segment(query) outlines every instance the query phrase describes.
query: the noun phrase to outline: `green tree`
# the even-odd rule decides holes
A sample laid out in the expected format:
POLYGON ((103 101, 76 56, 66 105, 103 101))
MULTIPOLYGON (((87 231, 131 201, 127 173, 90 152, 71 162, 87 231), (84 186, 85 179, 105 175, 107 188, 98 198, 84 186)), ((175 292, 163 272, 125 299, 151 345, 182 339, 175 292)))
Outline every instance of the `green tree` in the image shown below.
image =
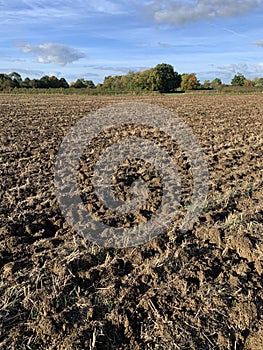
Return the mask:
POLYGON ((211 82, 211 86, 215 89, 217 89, 222 86, 222 82, 220 78, 216 78, 211 82))
POLYGON ((50 77, 46 75, 42 77, 41 77, 38 84, 36 84, 36 87, 39 88, 49 88, 50 86, 50 77))
POLYGON ((203 88, 206 89, 211 89, 212 87, 210 80, 205 80, 202 85, 203 88))
POLYGON ((159 91, 160 78, 160 74, 156 68, 152 68, 147 71, 148 75, 146 82, 147 90, 154 91, 159 91))
POLYGON ((2 90, 5 88, 3 86, 6 81, 6 80, 10 79, 7 74, 0 74, 0 89, 2 90))
POLYGON ((85 82, 86 88, 91 89, 95 89, 95 85, 93 81, 91 80, 86 80, 85 82))
POLYGON ((49 87, 52 88, 58 88, 60 87, 60 83, 59 79, 55 76, 51 76, 50 78, 49 76, 49 87))
POLYGON ((150 74, 151 76, 151 74, 150 70, 143 70, 143 71, 136 73, 136 75, 134 77, 134 86, 137 91, 147 90, 151 90, 151 84, 152 86, 150 74))
POLYGON ((112 89, 116 92, 123 90, 124 86, 124 82, 122 78, 122 76, 118 75, 120 76, 115 76, 114 79, 114 83, 113 85, 114 89, 112 89))
POLYGON ((67 88, 65 89, 69 88, 69 85, 65 78, 60 78, 59 83, 59 87, 62 88, 67 88))
POLYGON ((237 73, 233 78, 231 82, 231 85, 234 86, 244 86, 246 80, 245 76, 241 73, 237 73))
POLYGON ((10 77, 9 79, 5 79, 5 80, 1 85, 1 89, 4 90, 9 90, 7 91, 14 89, 16 87, 18 87, 17 82, 12 80, 10 77))
POLYGON ((83 81, 83 79, 77 79, 77 81, 71 85, 73 86, 71 87, 78 88, 85 88, 86 87, 83 81))
POLYGON ((16 87, 19 87, 19 84, 17 80, 11 78, 10 75, 4 74, 0 74, 0 90, 11 90, 16 87))
POLYGON ((95 87, 95 85, 92 80, 86 80, 83 78, 79 78, 75 83, 71 83, 71 87, 78 88, 83 88, 94 89, 95 87))
POLYGON ((130 70, 126 75, 126 87, 127 91, 132 91, 134 88, 134 78, 136 74, 135 72, 130 70))
POLYGON ((39 79, 32 79, 30 82, 32 88, 40 88, 41 87, 41 83, 39 79))
POLYGON ((31 85, 31 81, 29 77, 27 77, 21 82, 20 86, 23 88, 29 88, 33 87, 31 85))
POLYGON ((179 87, 181 83, 181 75, 174 71, 174 69, 172 65, 164 63, 160 64, 159 64, 154 68, 157 72, 156 83, 157 84, 156 89, 157 90, 161 92, 170 92, 175 91, 175 89, 179 87))
POLYGON ((104 79, 103 85, 102 83, 103 88, 110 90, 114 89, 113 88, 114 82, 114 78, 111 76, 106 76, 104 79))
POLYGON ((16 72, 13 72, 8 75, 10 78, 14 83, 16 87, 20 87, 21 83, 22 83, 22 79, 21 75, 16 72))
POLYGON ((256 77, 255 79, 254 77, 253 83, 255 87, 263 87, 263 78, 256 77))

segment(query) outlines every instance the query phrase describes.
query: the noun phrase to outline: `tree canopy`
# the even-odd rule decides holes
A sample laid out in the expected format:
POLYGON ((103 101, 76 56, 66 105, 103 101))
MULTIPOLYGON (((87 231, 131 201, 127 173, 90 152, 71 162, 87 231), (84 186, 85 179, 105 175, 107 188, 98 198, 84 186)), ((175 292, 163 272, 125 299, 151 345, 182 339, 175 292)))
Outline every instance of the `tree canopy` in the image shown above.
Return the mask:
POLYGON ((200 83, 198 79, 197 78, 195 73, 190 73, 192 74, 184 74, 182 75, 181 88, 184 90, 197 90, 200 85, 200 83))
POLYGON ((231 85, 236 86, 244 86, 245 84, 246 79, 244 75, 240 73, 237 73, 233 78, 231 82, 231 85))
POLYGON ((156 82, 156 87, 158 91, 163 92, 170 92, 175 91, 176 88, 180 87, 181 81, 181 75, 174 71, 174 69, 172 65, 163 63, 162 64, 158 64, 154 69, 155 70, 156 82))

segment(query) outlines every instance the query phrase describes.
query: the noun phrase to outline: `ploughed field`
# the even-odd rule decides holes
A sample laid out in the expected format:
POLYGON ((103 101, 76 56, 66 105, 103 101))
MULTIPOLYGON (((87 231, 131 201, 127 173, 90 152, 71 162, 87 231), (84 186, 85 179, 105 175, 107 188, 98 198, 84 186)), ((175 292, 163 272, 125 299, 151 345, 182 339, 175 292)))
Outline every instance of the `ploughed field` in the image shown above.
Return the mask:
MULTIPOLYGON (((0 95, 0 178, 0 349, 139 349, 208 349, 237 349, 258 350, 263 348, 263 285, 262 281, 263 263, 263 95, 224 96, 186 95, 143 97, 113 97, 0 95), (180 213, 168 230, 143 245, 121 249, 104 247, 89 241, 72 230, 60 211, 54 189, 54 164, 61 142, 73 125, 89 113, 118 102, 145 102, 163 107, 177 115, 189 125, 198 139, 206 158, 209 174, 209 190, 203 210, 192 229, 182 233, 178 224, 187 211, 192 179, 186 156, 178 149, 178 166, 183 185, 180 213)), ((79 170, 79 189, 85 191, 85 181, 90 177, 84 168, 79 170)), ((119 194, 128 195, 129 187, 124 179, 124 185, 119 187, 119 194)), ((134 224, 146 218, 136 217, 134 224)), ((85 203, 88 210, 89 200, 88 196, 85 203)), ((98 213, 104 213, 98 206, 98 213)))

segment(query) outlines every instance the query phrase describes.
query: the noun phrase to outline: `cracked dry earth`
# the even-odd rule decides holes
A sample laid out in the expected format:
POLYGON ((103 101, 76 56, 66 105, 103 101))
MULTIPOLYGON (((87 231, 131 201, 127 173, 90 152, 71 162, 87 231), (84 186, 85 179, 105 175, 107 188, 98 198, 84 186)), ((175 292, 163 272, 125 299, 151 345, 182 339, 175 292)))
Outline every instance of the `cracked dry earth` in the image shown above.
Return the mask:
MULTIPOLYGON (((0 95, 0 171, 1 175, 0 202, 0 349, 87 349, 91 350, 118 349, 132 349, 259 350, 263 348, 263 294, 262 283, 263 261, 262 245, 263 223, 263 127, 263 95, 185 95, 145 97, 113 97, 0 95), (176 219, 165 232, 142 245, 123 249, 107 248, 88 241, 73 230, 62 216, 54 191, 54 164, 61 142, 71 127, 84 116, 103 107, 130 101, 144 102, 164 107, 184 120, 192 129, 198 139, 206 158, 209 172, 209 191, 202 213, 191 230, 181 234, 179 225, 188 208, 192 186, 191 168, 183 151, 175 148, 178 169, 182 183, 182 195, 176 219)), ((117 196, 124 201, 129 199, 132 181, 140 171, 151 189, 148 199, 151 210, 138 212, 128 223, 133 225, 149 219, 159 205, 163 184, 150 164, 137 162, 133 159, 121 165, 115 176, 114 188, 117 196)), ((79 188, 84 203, 96 219, 101 220, 107 210, 96 204, 89 181, 91 174, 87 162, 88 154, 83 154, 78 171, 79 188)), ((168 150, 171 141, 163 139, 168 150)))

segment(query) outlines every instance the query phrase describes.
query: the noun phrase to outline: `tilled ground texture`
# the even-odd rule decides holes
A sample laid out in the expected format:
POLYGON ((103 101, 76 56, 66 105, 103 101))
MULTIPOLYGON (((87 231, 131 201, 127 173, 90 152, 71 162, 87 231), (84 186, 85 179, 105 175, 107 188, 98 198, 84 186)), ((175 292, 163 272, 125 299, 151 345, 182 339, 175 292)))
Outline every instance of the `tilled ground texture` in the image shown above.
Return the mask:
MULTIPOLYGON (((183 95, 152 97, 135 97, 35 96, 22 96, 0 95, 0 168, 1 176, 0 199, 0 269, 0 349, 87 349, 91 350, 118 349, 197 349, 234 349, 258 350, 263 348, 263 294, 262 283, 263 261, 262 247, 263 221, 263 127, 263 96, 205 96, 183 95), (62 140, 72 126, 82 117, 103 107, 130 101, 144 102, 161 106, 181 117, 192 129, 199 141, 207 160, 210 180, 207 200, 202 213, 192 230, 181 234, 177 222, 187 209, 191 188, 188 163, 184 154, 177 149, 178 169, 182 179, 181 213, 167 232, 140 246, 122 249, 107 248, 88 241, 73 231, 61 214, 54 191, 54 163, 62 140)), ((85 156, 79 170, 79 187, 88 210, 91 199, 91 193, 85 196, 85 188, 89 186, 89 172, 85 170, 85 156)), ((120 172, 114 185, 118 196, 125 200, 129 197, 129 181, 123 182, 125 175, 120 172)), ((158 195, 153 205, 157 206, 163 183, 156 181, 158 195)), ((152 179, 158 177, 149 164, 144 164, 143 172, 153 171, 152 179)), ((129 163, 132 175, 143 165, 129 163)), ((136 219, 136 224, 151 215, 151 210, 136 219)), ((92 205, 93 215, 98 217, 101 211, 92 205)))

